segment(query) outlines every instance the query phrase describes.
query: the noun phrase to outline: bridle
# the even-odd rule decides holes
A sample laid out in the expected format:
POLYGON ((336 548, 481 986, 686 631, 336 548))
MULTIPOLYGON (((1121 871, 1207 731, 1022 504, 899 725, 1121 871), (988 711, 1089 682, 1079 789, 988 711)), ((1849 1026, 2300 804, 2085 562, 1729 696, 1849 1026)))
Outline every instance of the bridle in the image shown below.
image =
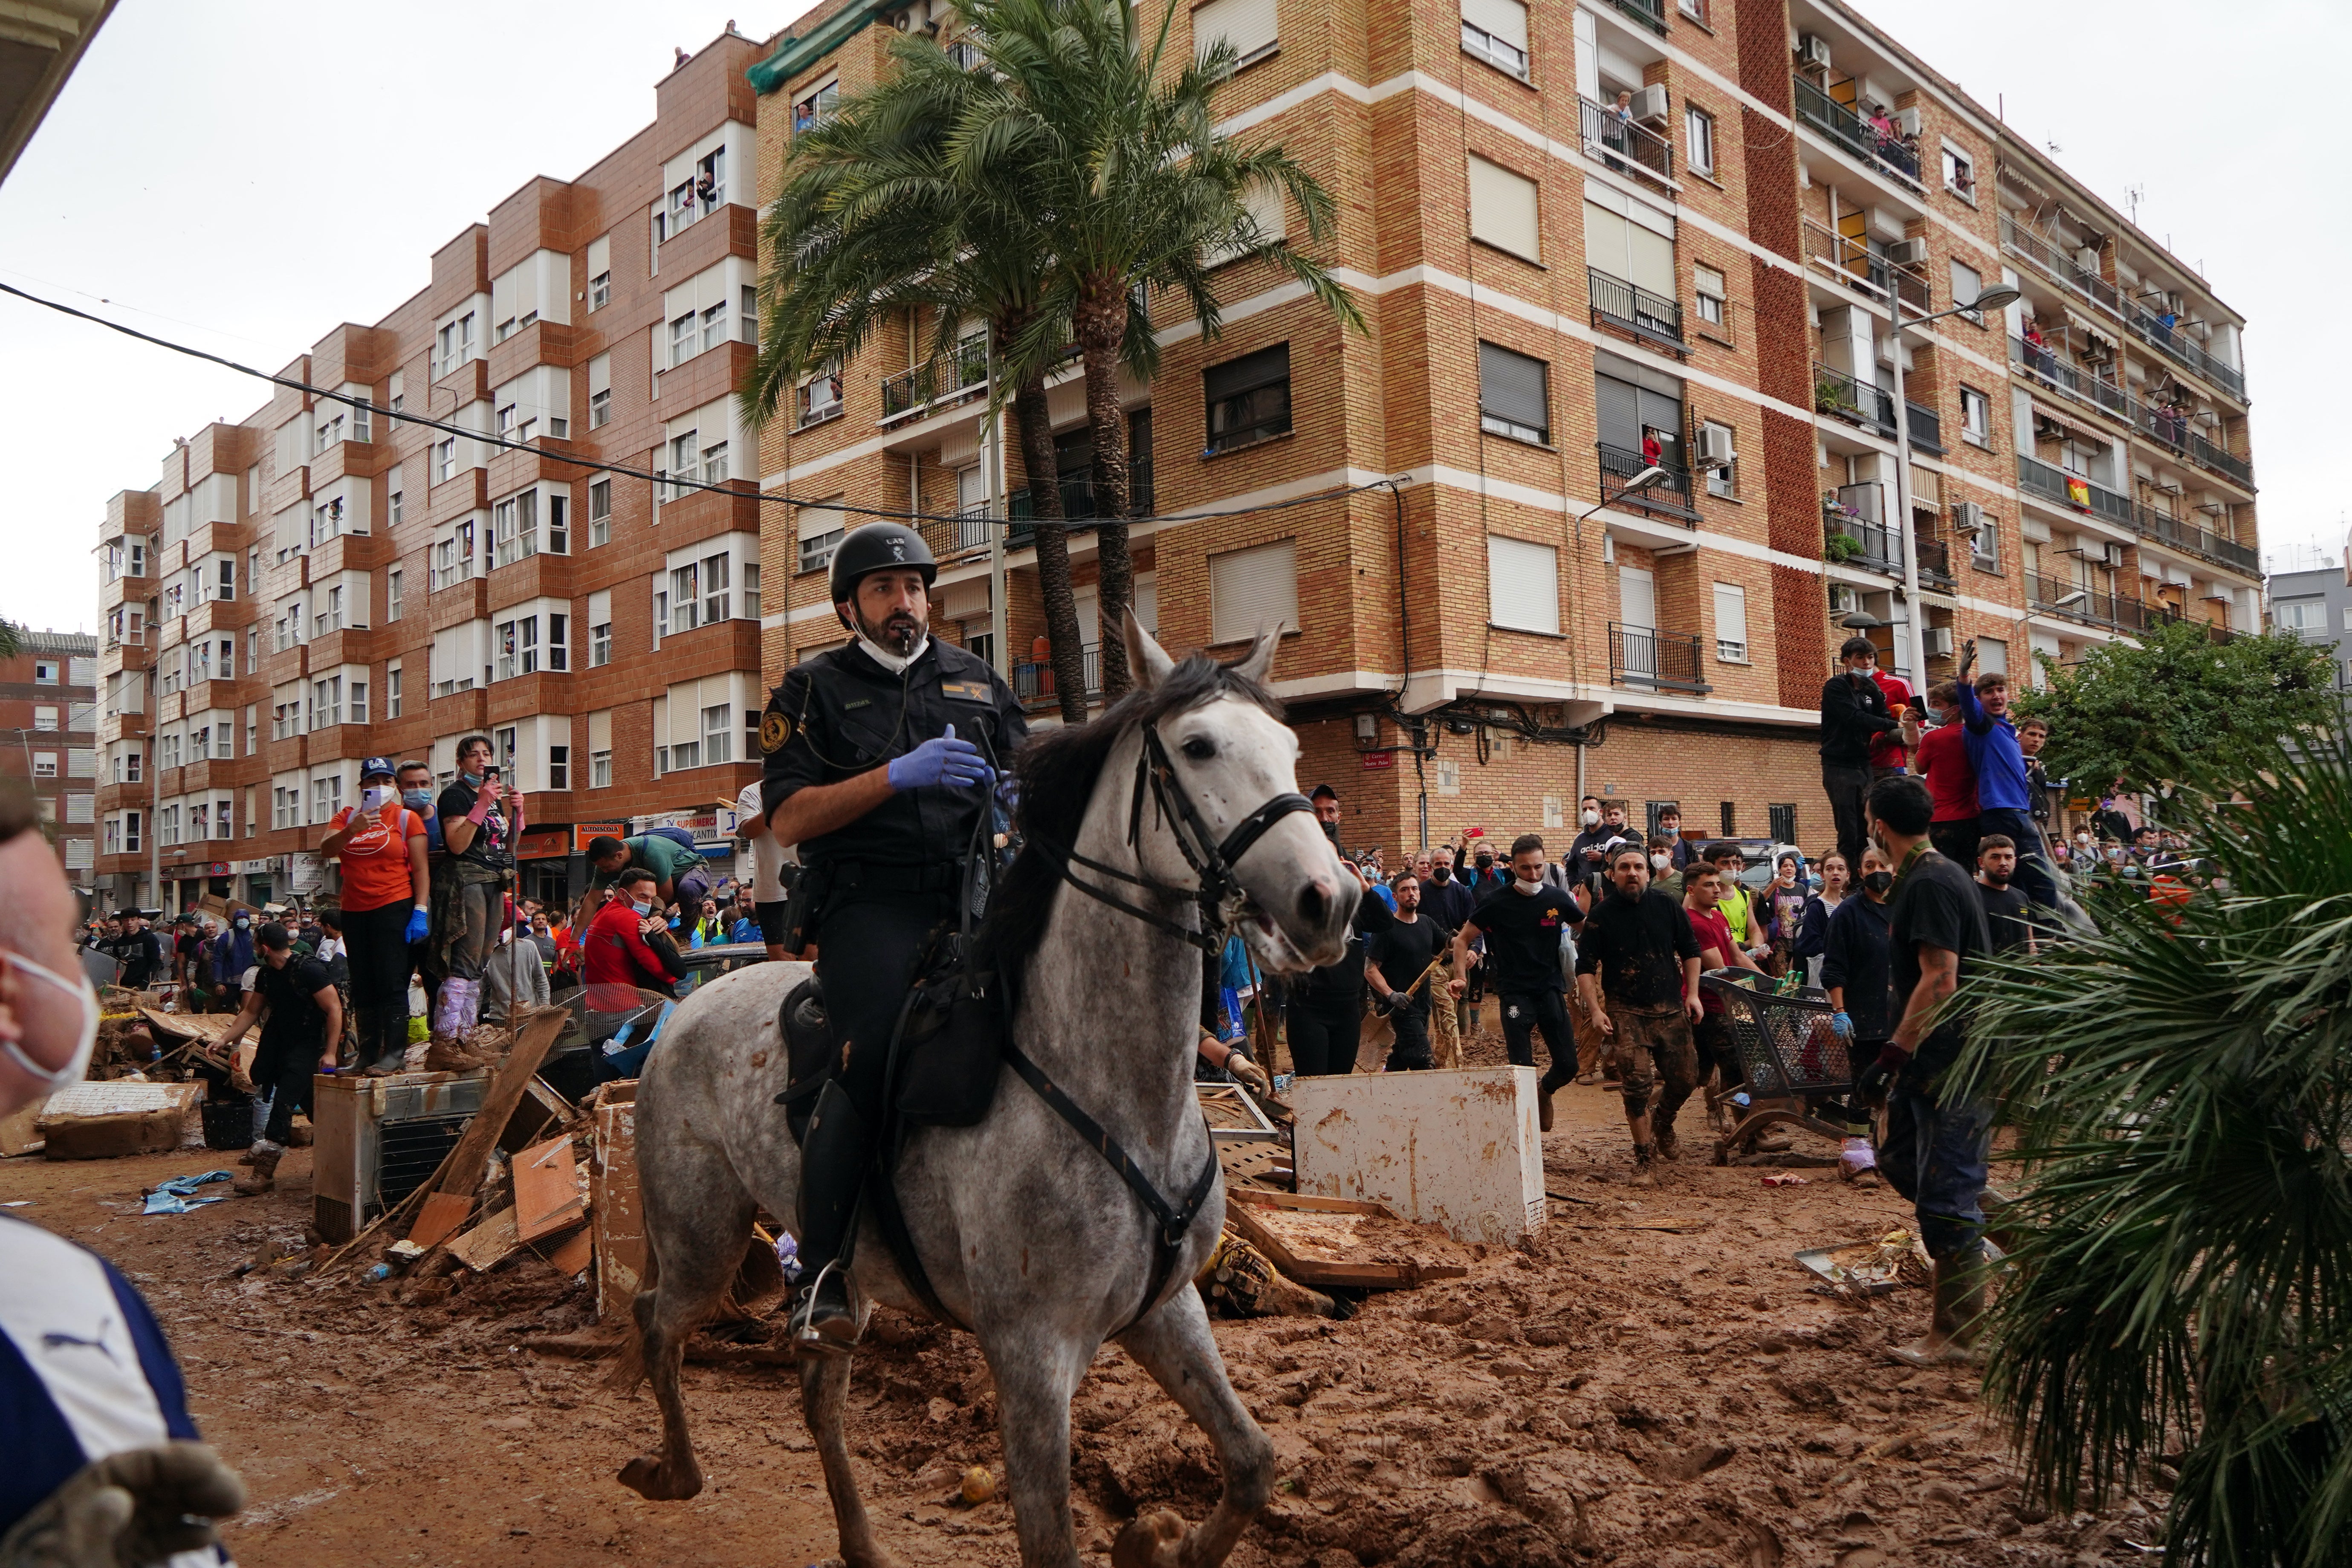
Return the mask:
POLYGON ((1199 880, 1197 887, 1188 888, 1138 875, 1030 835, 1029 847, 1046 852, 1062 879, 1081 892, 1213 955, 1223 953, 1226 929, 1246 906, 1247 899, 1234 867, 1276 822, 1294 813, 1312 813, 1312 804, 1297 791, 1276 794, 1243 818, 1222 840, 1216 838, 1191 797, 1175 784, 1171 762, 1154 719, 1140 724, 1141 743, 1131 793, 1126 843, 1139 852, 1142 814, 1148 790, 1156 825, 1173 820, 1176 847, 1199 880), (1122 881, 1154 894, 1195 902, 1201 912, 1201 929, 1190 928, 1075 875, 1073 866, 1122 881))

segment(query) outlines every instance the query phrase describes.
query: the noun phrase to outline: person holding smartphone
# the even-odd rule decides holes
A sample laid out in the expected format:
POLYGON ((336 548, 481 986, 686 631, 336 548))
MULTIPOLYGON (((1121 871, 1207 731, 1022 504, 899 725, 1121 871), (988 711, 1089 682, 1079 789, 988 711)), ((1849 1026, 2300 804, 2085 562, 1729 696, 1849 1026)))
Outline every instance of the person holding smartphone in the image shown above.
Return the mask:
POLYGON ((527 822, 522 791, 506 787, 492 762, 492 743, 486 735, 463 737, 457 748, 457 778, 440 795, 435 809, 443 831, 442 875, 435 879, 430 942, 446 955, 446 974, 436 999, 433 1027, 437 1035, 462 1036, 479 1021, 483 977, 505 915, 505 887, 515 865, 513 848, 527 822))

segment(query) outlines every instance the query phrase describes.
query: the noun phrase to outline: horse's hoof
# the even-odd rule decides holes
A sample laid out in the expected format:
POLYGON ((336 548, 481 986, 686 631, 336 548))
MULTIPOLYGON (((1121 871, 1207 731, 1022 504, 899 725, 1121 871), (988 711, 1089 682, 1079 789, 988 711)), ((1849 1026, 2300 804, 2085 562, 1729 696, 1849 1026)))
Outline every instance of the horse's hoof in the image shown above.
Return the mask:
POLYGON ((689 1463, 678 1473, 670 1472, 655 1456, 641 1456, 631 1460, 619 1474, 619 1481, 650 1500, 682 1500, 698 1495, 702 1486, 702 1479, 698 1468, 689 1463))
POLYGON ((1110 1551, 1113 1568, 1174 1568, 1186 1528, 1181 1518, 1172 1511, 1162 1510, 1133 1519, 1121 1530, 1110 1551))

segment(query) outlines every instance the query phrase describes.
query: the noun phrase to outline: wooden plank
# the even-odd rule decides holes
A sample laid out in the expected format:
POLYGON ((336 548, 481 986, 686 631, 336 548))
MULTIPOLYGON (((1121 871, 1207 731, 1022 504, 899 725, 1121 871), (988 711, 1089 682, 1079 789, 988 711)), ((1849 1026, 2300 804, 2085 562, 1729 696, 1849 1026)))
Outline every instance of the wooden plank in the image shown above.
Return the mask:
POLYGON ((489 1269, 523 1246, 517 1233, 515 1210, 509 1205, 485 1219, 471 1230, 449 1243, 448 1252, 469 1268, 478 1272, 489 1269))
POLYGON ((488 1158, 513 1111, 523 1098, 551 1046, 570 1018, 569 1009, 551 1007, 531 1009, 506 1058, 494 1068, 483 1103, 444 1164, 442 1175, 435 1186, 436 1193, 471 1197, 487 1175, 488 1158))
POLYGON ((597 1310, 600 1320, 613 1321, 628 1312, 641 1283, 646 1262, 635 1147, 635 1105, 625 1100, 598 1103, 596 1114, 591 1201, 596 1273, 597 1310))
POLYGON ((580 1190, 572 1145, 569 1135, 562 1135, 521 1151, 514 1159, 512 1168, 519 1237, 528 1243, 553 1234, 585 1216, 585 1202, 580 1190))
POLYGON ((474 1199, 471 1194, 427 1192, 416 1222, 406 1238, 423 1247, 434 1247, 457 1232, 473 1214, 474 1199))
POLYGON ((1336 1214, 1367 1215, 1390 1219, 1397 1217, 1391 1210, 1378 1203, 1303 1194, 1250 1192, 1230 1195, 1234 1199, 1271 1209, 1336 1214))
POLYGON ((1291 1279, 1305 1283, 1383 1288, 1406 1288, 1429 1279, 1464 1277, 1466 1267, 1406 1258, 1366 1258, 1357 1233, 1370 1221, 1394 1223, 1394 1214, 1376 1204, 1244 1189, 1229 1191, 1228 1222, 1291 1279))
POLYGON ((548 1254, 547 1260, 560 1273, 566 1276, 576 1276, 588 1268, 593 1260, 593 1232, 589 1226, 583 1226, 548 1254))

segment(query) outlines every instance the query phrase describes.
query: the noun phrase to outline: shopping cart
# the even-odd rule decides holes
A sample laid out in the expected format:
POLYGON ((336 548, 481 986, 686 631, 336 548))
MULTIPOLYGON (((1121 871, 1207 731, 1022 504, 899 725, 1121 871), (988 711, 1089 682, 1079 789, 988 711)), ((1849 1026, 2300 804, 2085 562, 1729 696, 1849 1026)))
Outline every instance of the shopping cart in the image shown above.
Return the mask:
POLYGON ((1821 991, 1810 988, 1776 994, 1772 979, 1752 971, 1725 968, 1701 975, 1702 987, 1722 1002, 1746 1081, 1748 1107, 1715 1145, 1714 1163, 1726 1164, 1734 1147, 1752 1148, 1754 1140, 1769 1127, 1786 1123, 1842 1142, 1847 1129, 1812 1113, 1821 1101, 1845 1097, 1853 1088, 1853 1071, 1846 1044, 1834 1034, 1831 1020, 1836 1010, 1821 991))

